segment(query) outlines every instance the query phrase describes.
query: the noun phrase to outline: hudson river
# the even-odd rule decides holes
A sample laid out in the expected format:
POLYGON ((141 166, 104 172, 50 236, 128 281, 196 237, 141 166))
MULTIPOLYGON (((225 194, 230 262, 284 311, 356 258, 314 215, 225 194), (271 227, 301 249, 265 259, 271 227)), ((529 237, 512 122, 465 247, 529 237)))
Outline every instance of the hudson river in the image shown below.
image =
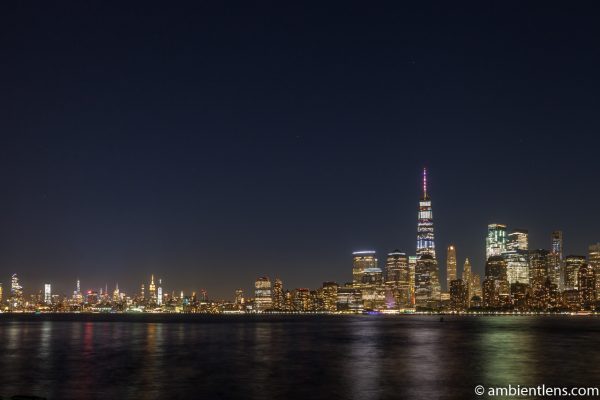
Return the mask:
POLYGON ((526 317, 522 316, 445 316, 442 323, 439 316, 327 316, 266 317, 223 316, 219 317, 187 316, 183 317, 121 316, 98 318, 79 316, 61 317, 68 320, 50 320, 45 316, 14 317, 0 314, 0 396, 35 395, 53 399, 314 399, 475 399, 475 385, 492 386, 600 386, 600 318, 579 316, 526 317))

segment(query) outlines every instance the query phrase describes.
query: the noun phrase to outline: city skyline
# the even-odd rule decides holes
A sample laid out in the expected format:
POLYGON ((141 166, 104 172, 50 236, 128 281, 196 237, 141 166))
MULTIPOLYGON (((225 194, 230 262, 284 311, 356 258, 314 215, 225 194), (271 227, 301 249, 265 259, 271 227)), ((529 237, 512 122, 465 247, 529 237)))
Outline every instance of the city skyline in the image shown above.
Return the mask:
MULTIPOLYGON (((366 261, 361 270, 354 269, 350 279, 335 279, 327 276, 321 277, 321 281, 326 282, 351 283, 355 286, 360 284, 365 270, 379 274, 382 283, 393 275, 401 274, 397 257, 404 258, 403 264, 407 266, 411 257, 416 261, 418 282, 419 260, 424 256, 431 257, 434 263, 428 273, 434 273, 434 297, 439 298, 441 292, 450 293, 452 279, 471 281, 471 275, 476 274, 478 280, 487 275, 490 261, 493 257, 501 257, 506 266, 506 278, 509 284, 517 283, 530 284, 530 275, 535 275, 530 270, 530 256, 543 250, 548 257, 555 255, 558 264, 548 267, 547 277, 558 287, 572 290, 573 284, 566 284, 569 274, 578 274, 578 266, 572 272, 562 272, 564 252, 563 231, 555 230, 548 236, 548 247, 536 249, 529 246, 529 231, 525 229, 509 227, 505 224, 491 223, 487 225, 487 233, 483 239, 487 261, 483 273, 473 269, 468 254, 461 259, 457 255, 458 250, 453 244, 448 245, 446 257, 443 261, 436 257, 435 247, 432 199, 428 192, 427 169, 424 167, 422 174, 422 188, 417 215, 416 248, 414 255, 397 248, 384 254, 388 254, 388 260, 378 267, 377 250, 353 250, 356 268, 356 256, 366 261), (469 264, 468 272, 465 272, 466 265, 461 269, 458 265, 469 264), (449 270, 453 276, 448 276, 449 270)), ((90 286, 82 291, 79 276, 76 280, 76 290, 72 293, 81 301, 86 292, 103 294, 119 293, 118 280, 109 288, 109 284, 90 286)), ((151 273, 148 288, 148 293, 158 299, 158 306, 161 306, 163 290, 162 278, 158 278, 158 285, 155 285, 153 272, 151 273)), ((600 250, 592 250, 600 246, 600 242, 592 242, 588 247, 588 251, 580 256, 569 253, 568 257, 581 257, 585 261, 589 251, 590 263, 597 262, 595 254, 600 254, 600 250)), ((202 293, 203 297, 208 298, 206 287, 186 288, 188 295, 202 293)), ((49 297, 52 283, 45 282, 43 291, 45 303, 49 297)), ((235 285, 230 294, 239 290, 250 293, 247 282, 243 285, 235 285)), ((130 287, 128 293, 133 297, 138 296, 140 292, 130 287)), ((282 273, 271 276, 281 285, 282 273)), ((231 300, 231 296, 215 297, 211 300, 231 300)), ((171 292, 184 294, 184 290, 173 287, 171 292)), ((141 294, 143 299, 146 281, 141 282, 141 294)), ((12 287, 18 274, 15 271, 12 275, 12 287)), ((28 294, 42 293, 41 287, 38 291, 34 290, 28 294)), ((68 292, 61 292, 61 296, 69 297, 68 292)), ((19 282, 17 290, 22 291, 22 287, 19 282)), ((298 288, 307 286, 301 284, 298 288)), ((417 291, 411 295, 416 296, 417 291)))

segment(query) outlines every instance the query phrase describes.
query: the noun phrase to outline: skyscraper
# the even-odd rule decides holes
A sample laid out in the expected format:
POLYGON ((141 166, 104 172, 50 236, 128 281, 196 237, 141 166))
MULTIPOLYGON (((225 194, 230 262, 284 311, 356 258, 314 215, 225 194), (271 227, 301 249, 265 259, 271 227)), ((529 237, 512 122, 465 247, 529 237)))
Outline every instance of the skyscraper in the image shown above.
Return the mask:
POLYGON ((421 307, 436 308, 441 299, 440 296, 439 271, 437 261, 429 254, 423 254, 417 261, 415 272, 415 291, 416 305, 421 307))
POLYGON ((447 249, 446 270, 447 268, 447 286, 448 292, 450 289, 450 282, 457 279, 457 269, 456 250, 454 246, 450 245, 447 249))
POLYGON ((594 273, 596 287, 595 288, 596 296, 600 297, 600 242, 589 246, 588 259, 589 264, 592 269, 594 273))
POLYGON ((19 282, 17 274, 16 273, 11 276, 11 296, 10 303, 11 309, 18 309, 22 307, 23 303, 23 289, 19 282))
POLYGON ((353 252, 353 285, 358 286, 362 283, 363 279, 364 271, 370 268, 377 268, 377 264, 376 251, 367 250, 365 251, 359 251, 353 252))
POLYGON ((283 308, 284 302, 283 287, 281 279, 277 278, 276 277, 273 285, 272 302, 272 308, 275 310, 282 310, 283 308))
POLYGON ((517 282, 527 284, 529 283, 529 262, 528 239, 528 231, 523 229, 514 229, 508 236, 508 238, 505 251, 501 254, 507 262, 507 279, 510 284, 517 283, 517 282))
POLYGON ((163 302, 163 295, 162 280, 163 279, 159 278, 158 283, 158 285, 156 293, 156 304, 159 306, 161 306, 163 302))
POLYGON ((565 257, 564 266, 564 290, 578 290, 578 276, 580 268, 587 265, 585 256, 575 255, 569 255, 565 257))
POLYGON ((151 281, 149 285, 149 292, 150 300, 151 304, 156 304, 157 302, 156 289, 154 281, 154 277, 152 273, 151 277, 151 281))
POLYGON ((258 312, 262 312, 272 307, 271 280, 267 277, 260 277, 255 282, 255 310, 258 312))
POLYGON ((45 284, 44 287, 44 302, 45 304, 50 305, 52 302, 51 288, 51 284, 45 284))
POLYGON ((562 231, 552 231, 551 242, 550 263, 549 265, 548 276, 552 284, 554 284, 558 287, 562 289, 564 286, 564 277, 562 272, 563 258, 563 235, 562 231))
POLYGON ((430 255, 434 260, 436 257, 435 253, 434 234, 434 229, 432 207, 431 199, 427 191, 427 170, 423 169, 423 193, 419 203, 417 238, 417 257, 419 258, 426 254, 430 255))
POLYGON ((411 307, 410 273, 409 260, 405 253, 396 250, 388 254, 386 264, 386 288, 392 293, 394 301, 396 307, 401 308, 411 307))
POLYGON ((506 251, 506 225, 500 224, 488 224, 488 230, 486 240, 486 260, 493 256, 499 256, 506 251))

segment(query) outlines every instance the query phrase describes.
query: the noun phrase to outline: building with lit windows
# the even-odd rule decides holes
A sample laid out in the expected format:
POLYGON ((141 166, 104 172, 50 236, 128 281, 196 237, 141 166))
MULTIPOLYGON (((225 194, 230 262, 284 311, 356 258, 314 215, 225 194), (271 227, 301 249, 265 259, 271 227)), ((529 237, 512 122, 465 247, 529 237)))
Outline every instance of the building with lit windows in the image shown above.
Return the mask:
POLYGON ((578 289, 581 307, 586 310, 591 310, 595 309, 596 291, 595 274, 593 269, 590 265, 586 264, 580 267, 578 271, 578 289))
POLYGON ((386 264, 386 289, 391 295, 393 299, 393 308, 407 308, 412 306, 411 301, 410 275, 409 260, 405 253, 396 250, 388 254, 386 264))
POLYGON ((585 256, 575 255, 567 255, 564 260, 564 290, 578 290, 578 273, 581 267, 587 265, 585 256))
POLYGON ((423 169, 423 191, 422 196, 419 202, 418 222, 417 233, 417 249, 416 253, 418 258, 424 255, 429 255, 434 259, 436 259, 435 249, 433 215, 431 199, 427 191, 427 170, 423 169))
POLYGON ((451 310, 456 311, 465 311, 468 307, 468 295, 467 286, 462 279, 457 279, 450 282, 450 306, 451 310))
POLYGON ((52 297, 51 284, 45 284, 44 287, 44 302, 46 305, 50 305, 52 302, 52 297))
POLYGON ((507 279, 510 284, 516 283, 518 282, 528 284, 529 282, 529 262, 528 239, 528 231, 521 229, 514 229, 508 236, 506 247, 506 251, 502 253, 507 265, 507 279))
POLYGON ((425 254, 418 259, 415 271, 415 291, 416 307, 437 308, 441 299, 440 292, 439 275, 437 262, 430 254, 425 254))
POLYGON ((322 307, 324 311, 331 312, 336 312, 337 310, 338 286, 338 284, 334 282, 324 282, 322 285, 322 307))
POLYGON ((468 302, 467 306, 470 306, 470 300, 473 295, 472 292, 472 285, 473 277, 471 264, 469 259, 468 256, 465 260, 463 267, 462 279, 465 283, 465 289, 467 292, 467 302, 468 302))
POLYGON ((279 311, 283 310, 284 306, 284 300, 283 287, 281 279, 276 278, 273 285, 272 298, 272 308, 279 311))
POLYGON ((506 225, 502 224, 489 224, 487 233, 486 242, 486 260, 493 256, 500 256, 506 251, 506 247, 507 239, 506 225))
POLYGON ((378 263, 376 256, 376 252, 371 250, 364 251, 357 251, 352 253, 353 257, 353 284, 358 287, 362 283, 364 271, 367 269, 376 268, 378 263))
POLYGON ((594 272, 596 288, 595 289, 597 296, 600 296, 600 242, 589 246, 588 258, 588 262, 594 272))
POLYGON ((350 284, 346 284, 346 285, 342 287, 338 287, 337 294, 337 302, 336 307, 339 312, 352 313, 357 313, 362 311, 363 309, 362 295, 360 290, 350 284))
POLYGON ((11 285, 10 306, 11 310, 17 310, 22 309, 24 304, 23 293, 23 289, 19 282, 17 274, 16 273, 11 276, 11 285))
POLYGON ((503 257, 499 256, 492 256, 487 260, 485 268, 485 272, 486 278, 490 278, 495 280, 506 281, 507 279, 507 263, 503 257))
POLYGON ((454 246, 450 245, 447 249, 446 265, 447 285, 447 289, 450 290, 450 282, 457 279, 457 267, 456 250, 454 246))
POLYGON ((562 231, 553 231, 551 237, 551 246, 548 275, 552 283, 556 285, 560 290, 564 286, 563 261, 563 235, 562 231))
POLYGON ((272 309, 272 285, 270 279, 267 277, 260 277, 255 282, 255 300, 254 298, 255 311, 262 312, 268 309, 272 309))
POLYGON ((532 306, 537 309, 546 309, 548 301, 547 297, 549 288, 548 283, 552 283, 549 273, 551 268, 552 254, 550 251, 542 249, 539 249, 530 251, 530 284, 532 292, 532 306))

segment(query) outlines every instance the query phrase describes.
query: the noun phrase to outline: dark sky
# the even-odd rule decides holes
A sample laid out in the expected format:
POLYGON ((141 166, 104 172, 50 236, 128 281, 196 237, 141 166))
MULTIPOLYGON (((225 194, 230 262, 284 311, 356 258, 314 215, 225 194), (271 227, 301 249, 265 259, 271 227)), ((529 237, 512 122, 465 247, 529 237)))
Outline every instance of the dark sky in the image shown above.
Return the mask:
POLYGON ((340 3, 260 2, 129 3, 87 2, 4 2, 0 7, 0 279, 7 289, 12 272, 18 272, 28 291, 41 289, 44 282, 53 283, 56 291, 72 291, 78 276, 84 289, 119 283, 128 293, 153 274, 163 277, 167 291, 207 289, 211 297, 231 297, 235 287, 249 289, 258 275, 281 276, 285 287, 317 287, 325 280, 350 281, 352 250, 376 249, 383 264, 386 252, 396 248, 414 254, 421 168, 429 167, 439 259, 445 267, 445 246, 456 244, 460 266, 469 255, 477 272, 483 273, 485 225, 495 221, 530 230, 531 247, 549 247, 551 230, 563 229, 567 253, 586 253, 589 244, 600 240, 600 36, 599 13, 592 3, 475 2, 471 3, 373 2, 340 3))

